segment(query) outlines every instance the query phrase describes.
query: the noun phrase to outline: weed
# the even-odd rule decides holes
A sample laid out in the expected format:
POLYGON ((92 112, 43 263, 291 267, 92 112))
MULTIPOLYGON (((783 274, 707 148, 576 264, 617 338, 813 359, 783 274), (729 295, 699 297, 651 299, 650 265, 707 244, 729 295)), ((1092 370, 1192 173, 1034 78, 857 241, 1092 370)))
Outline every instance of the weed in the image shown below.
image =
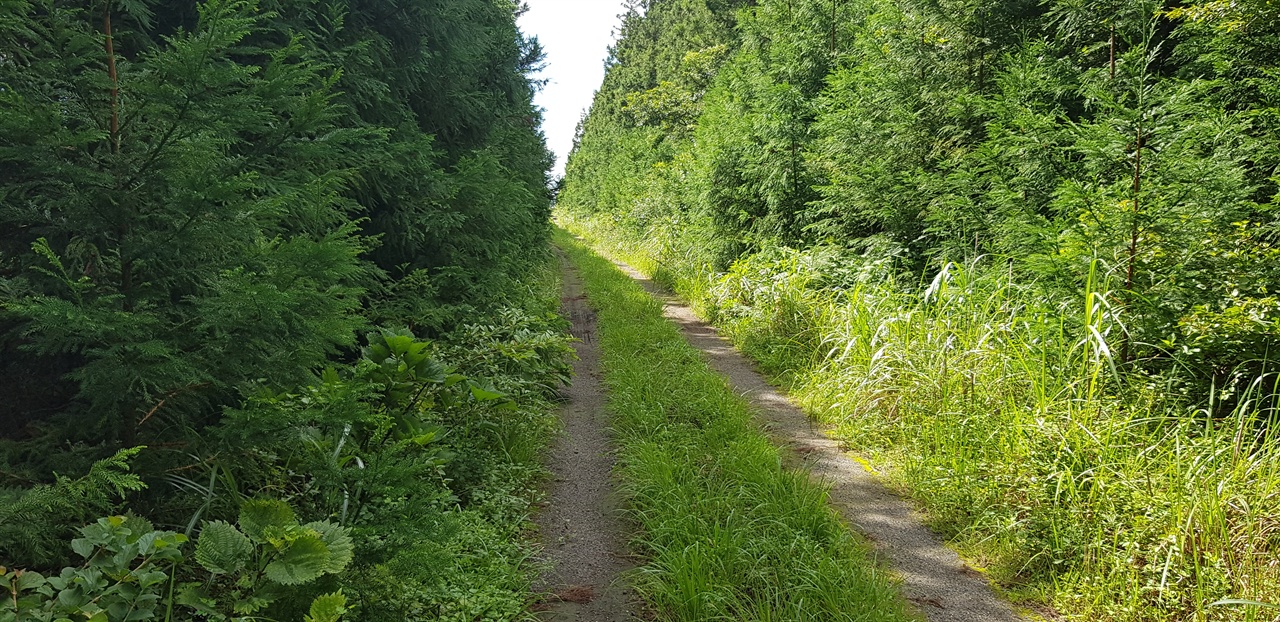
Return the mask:
MULTIPOLYGON (((628 235, 600 220, 560 220, 612 254, 652 272, 665 271, 671 283, 740 347, 786 381, 808 413, 833 425, 847 445, 873 458, 894 483, 926 507, 933 525, 1019 599, 1049 602, 1068 615, 1109 620, 1270 620, 1264 608, 1247 601, 1274 603, 1280 587, 1280 447, 1266 419, 1265 397, 1275 392, 1274 379, 1254 381, 1225 416, 1212 404, 1197 404, 1170 381, 1117 369, 1110 347, 1123 334, 1104 281, 1090 277, 1078 300, 1056 304, 1000 268, 953 264, 912 293, 882 279, 831 281, 832 272, 813 261, 819 251, 778 250, 744 258, 720 276, 648 253, 662 245, 633 246, 628 235)), ((665 435, 653 451, 677 451, 665 435)))
POLYGON ((910 620, 890 581, 869 558, 863 545, 842 525, 826 504, 826 493, 800 473, 782 469, 779 451, 754 427, 748 407, 661 316, 661 305, 621 272, 561 231, 555 238, 581 272, 590 301, 597 310, 609 404, 620 449, 620 476, 631 514, 641 529, 633 544, 648 560, 639 571, 637 589, 665 620, 910 620))

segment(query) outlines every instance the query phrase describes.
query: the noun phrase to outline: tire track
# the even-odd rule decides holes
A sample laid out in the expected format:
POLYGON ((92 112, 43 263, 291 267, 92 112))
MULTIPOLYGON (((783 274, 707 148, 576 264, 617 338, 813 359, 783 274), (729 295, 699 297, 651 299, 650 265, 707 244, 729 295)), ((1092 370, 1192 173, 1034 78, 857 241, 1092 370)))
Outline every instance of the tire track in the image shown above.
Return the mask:
POLYGON ((536 517, 543 549, 542 560, 548 565, 534 589, 547 595, 538 607, 539 620, 559 622, 613 622, 638 619, 636 598, 626 585, 624 573, 631 567, 626 546, 627 530, 622 515, 622 504, 615 491, 612 473, 615 457, 609 433, 605 389, 601 381, 600 349, 596 341, 596 314, 587 304, 580 277, 562 256, 563 291, 562 314, 571 321, 571 334, 579 340, 573 345, 579 359, 574 363, 574 382, 564 391, 567 399, 560 412, 563 427, 549 454, 548 466, 553 474, 546 507, 536 517))
POLYGON ((757 371, 752 363, 712 327, 698 319, 691 309, 629 266, 615 261, 619 268, 641 284, 645 290, 664 303, 663 315, 678 326, 686 340, 702 353, 712 368, 727 377, 734 389, 752 404, 773 441, 784 447, 811 476, 829 487, 829 502, 839 515, 864 535, 902 580, 902 593, 929 622, 1025 622, 1010 604, 1000 599, 982 575, 968 566, 931 531, 908 503, 885 488, 874 475, 843 452, 840 447, 757 371))

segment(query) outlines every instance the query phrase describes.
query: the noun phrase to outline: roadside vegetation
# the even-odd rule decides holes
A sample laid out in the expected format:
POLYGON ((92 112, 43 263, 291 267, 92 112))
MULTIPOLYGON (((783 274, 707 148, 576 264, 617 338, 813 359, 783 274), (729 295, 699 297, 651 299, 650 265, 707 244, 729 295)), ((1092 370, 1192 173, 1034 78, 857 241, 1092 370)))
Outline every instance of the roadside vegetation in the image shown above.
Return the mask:
POLYGON ((801 403, 926 509, 934 526, 1017 600, 1050 604, 1069 618, 1136 621, 1273 619, 1280 589, 1280 476, 1276 426, 1280 317, 1276 312, 1277 76, 1280 15, 1273 3, 1045 2, 916 3, 896 0, 719 2, 660 0, 628 15, 605 82, 581 131, 558 196, 558 222, 599 250, 632 264, 672 287, 792 391, 801 403))
POLYGON ((910 620, 886 573, 876 567, 864 548, 826 505, 826 493, 802 472, 783 469, 779 451, 754 424, 747 405, 662 316, 661 304, 621 271, 563 232, 555 238, 582 276, 590 304, 597 310, 605 382, 619 456, 618 474, 630 514, 640 529, 632 545, 646 561, 637 571, 635 589, 662 620, 848 620, 877 621, 910 620))
POLYGON ((485 0, 330 2, 161 2, 14 0, 0 5, 0 461, 0 622, 271 619, 289 622, 527 619, 532 575, 527 519, 542 473, 540 455, 554 428, 553 401, 573 355, 558 316, 558 268, 547 248, 550 156, 542 143, 529 73, 541 59, 538 45, 517 31, 515 4, 485 0))
POLYGON ((949 537, 961 554, 983 569, 1018 602, 1051 602, 1066 611, 1090 611, 1109 619, 1166 620, 1197 612, 1207 619, 1271 619, 1261 608, 1250 618, 1250 605, 1208 607, 1234 594, 1265 602, 1280 583, 1272 552, 1280 509, 1280 450, 1272 431, 1258 429, 1258 403, 1277 387, 1256 383, 1239 407, 1222 417, 1188 406, 1188 398, 1155 381, 1115 375, 1113 356, 1102 341, 1078 340, 1076 334, 1091 334, 1085 305, 1102 294, 1083 295, 1078 310, 1032 306, 1023 289, 1000 274, 975 275, 971 267, 953 266, 930 288, 912 294, 881 285, 825 286, 835 254, 778 249, 742 260, 724 275, 689 275, 687 282, 639 249, 642 242, 565 219, 563 223, 607 254, 662 275, 696 302, 698 310, 780 382, 813 417, 834 426, 838 436, 929 511, 930 525, 949 537))

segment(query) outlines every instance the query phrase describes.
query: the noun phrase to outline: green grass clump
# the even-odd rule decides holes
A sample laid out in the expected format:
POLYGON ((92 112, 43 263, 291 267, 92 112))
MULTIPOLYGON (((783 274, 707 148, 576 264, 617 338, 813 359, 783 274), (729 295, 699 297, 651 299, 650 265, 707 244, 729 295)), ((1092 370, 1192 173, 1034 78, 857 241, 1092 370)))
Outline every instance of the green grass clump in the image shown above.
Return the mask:
POLYGON ((887 577, 826 505, 826 492, 801 473, 782 468, 780 453, 754 425, 748 407, 662 316, 660 304, 609 263, 561 231, 555 238, 581 272, 591 304, 597 310, 605 376, 620 455, 620 476, 631 514, 641 529, 634 546, 648 560, 639 571, 637 589, 661 619, 668 620, 911 620, 887 577))
MULTIPOLYGON (((1017 597, 1049 603, 1073 618, 1115 621, 1270 620, 1276 615, 1263 606, 1224 601, 1280 602, 1280 446, 1266 406, 1275 380, 1260 380, 1225 413, 1213 404, 1200 404, 1160 377, 1124 371, 1107 345, 1123 334, 1104 283, 1091 280, 1077 301, 1053 301, 1000 268, 951 265, 935 280, 909 292, 881 276, 831 288, 831 267, 822 265, 821 249, 776 251, 746 257, 720 276, 665 259, 680 253, 648 254, 639 264, 651 272, 664 270, 681 295, 699 297, 697 307, 743 350, 785 381, 809 413, 833 425, 847 444, 874 457, 892 480, 927 509, 933 525, 1017 597)), ((678 245, 647 238, 648 247, 631 245, 631 236, 601 220, 561 220, 620 258, 678 245)))

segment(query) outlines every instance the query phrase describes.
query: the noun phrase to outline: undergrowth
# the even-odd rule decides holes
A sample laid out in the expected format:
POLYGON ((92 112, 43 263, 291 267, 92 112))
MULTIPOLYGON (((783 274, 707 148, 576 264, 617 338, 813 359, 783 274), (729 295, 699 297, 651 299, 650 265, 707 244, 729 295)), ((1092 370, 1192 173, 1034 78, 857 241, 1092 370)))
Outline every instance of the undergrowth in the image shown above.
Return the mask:
POLYGON ((874 258, 850 258, 818 248, 802 251, 774 249, 741 259, 720 275, 691 260, 666 235, 631 236, 603 221, 560 215, 560 223, 596 247, 643 270, 676 289, 749 355, 786 384, 809 414, 834 426, 840 438, 870 457, 891 481, 927 509, 932 525, 1020 601, 1050 603, 1070 618, 1133 621, 1202 620, 1271 620, 1276 611, 1260 603, 1280 601, 1280 447, 1263 405, 1276 388, 1263 379, 1232 399, 1233 409, 1197 403, 1175 383, 1118 368, 1111 348, 1121 331, 1103 279, 1091 279, 1079 299, 1055 304, 996 266, 949 264, 933 281, 905 289, 875 270, 874 258))
MULTIPOLYGON (((235 610, 236 619, 275 619, 285 621, 528 620, 533 574, 530 513, 545 474, 540 458, 554 431, 555 390, 568 378, 571 349, 563 320, 552 312, 559 303, 558 263, 548 254, 509 299, 510 304, 435 340, 420 339, 405 329, 381 329, 369 334, 358 361, 321 370, 313 382, 287 391, 258 391, 223 413, 223 422, 180 445, 130 449, 93 465, 82 478, 59 476, 54 484, 0 490, 0 585, 13 596, 0 606, 0 621, 35 622, 53 614, 92 615, 104 607, 103 622, 143 619, 227 619, 224 610, 235 610), (263 580, 252 563, 239 580, 228 562, 252 553, 230 527, 250 506, 278 503, 292 519, 280 525, 302 541, 270 540, 294 573, 281 580, 263 580), (343 529, 342 564, 331 563, 318 553, 329 553, 305 528, 321 524, 343 529), (57 577, 96 577, 105 572, 122 576, 118 586, 94 580, 80 588, 57 577), (189 542, 222 542, 225 552, 192 556, 189 542), (158 567, 143 543, 167 542, 165 563, 158 567), (90 552, 71 538, 80 533, 112 555, 90 552), (317 559, 327 571, 298 575, 317 559), (112 608, 98 603, 115 602, 121 589, 128 598, 112 608), (131 612, 136 602, 148 604, 146 615, 131 612), (222 540, 203 537, 212 529, 222 540)), ((10 474, 6 459, 28 450, 15 442, 0 443, 0 474, 10 474)), ((274 552, 254 553, 263 564, 275 563, 274 552)))
POLYGON ((662 316, 660 304, 621 272, 562 231, 555 237, 582 275, 590 302, 597 311, 609 405, 620 450, 620 477, 631 515, 641 528, 634 544, 647 561, 639 571, 637 589, 663 620, 834 620, 885 621, 910 619, 886 575, 876 568, 863 547, 826 505, 826 493, 800 473, 782 468, 779 452, 754 425, 748 407, 662 316))

